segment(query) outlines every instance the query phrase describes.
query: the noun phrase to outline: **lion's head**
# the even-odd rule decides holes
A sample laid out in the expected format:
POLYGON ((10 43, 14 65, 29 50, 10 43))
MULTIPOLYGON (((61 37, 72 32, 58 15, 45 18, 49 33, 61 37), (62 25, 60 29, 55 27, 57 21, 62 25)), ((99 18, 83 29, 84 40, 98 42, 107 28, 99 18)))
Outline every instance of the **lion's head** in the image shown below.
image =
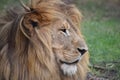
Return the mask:
MULTIPOLYGON (((79 23, 81 19, 81 15, 77 8, 72 4, 68 4, 68 6, 66 3, 59 0, 33 0, 31 5, 28 7, 26 6, 22 3, 25 9, 26 10, 21 13, 17 14, 18 16, 20 15, 21 16, 18 20, 17 28, 15 28, 15 33, 14 33, 10 31, 10 33, 4 45, 4 46, 7 45, 7 47, 2 49, 0 55, 1 58, 4 51, 2 51, 7 49, 11 51, 12 55, 7 56, 8 54, 10 52, 6 52, 6 58, 5 60, 8 61, 5 66, 9 66, 8 70, 13 70, 13 73, 9 72, 9 76, 11 73, 12 75, 10 79, 15 80, 15 79, 30 80, 77 80, 81 79, 84 80, 88 69, 87 67, 88 61, 88 52, 87 54, 88 49, 84 39, 79 29, 79 23), (13 33, 14 35, 13 39, 10 39, 10 35, 11 37, 13 33), (7 64, 11 63, 12 60, 14 64, 7 64), (17 75, 15 71, 19 71, 18 72, 17 75), (13 77, 15 76, 15 73, 18 77, 13 77), (7 59, 9 56, 11 58, 7 59), (18 70, 17 66, 18 67, 20 68, 18 70), (8 42, 12 41, 11 42, 11 43, 8 42), (12 52, 11 49, 13 50, 12 52), (17 69, 12 69, 15 68, 17 69)), ((0 64, 0 70, 3 69, 1 66, 3 64, 0 64)), ((1 70, 0 72, 0 77, 1 75, 1 70)), ((1 63, 3 61, 1 60, 0 60, 1 63)), ((14 21, 12 24, 15 23, 14 21)))

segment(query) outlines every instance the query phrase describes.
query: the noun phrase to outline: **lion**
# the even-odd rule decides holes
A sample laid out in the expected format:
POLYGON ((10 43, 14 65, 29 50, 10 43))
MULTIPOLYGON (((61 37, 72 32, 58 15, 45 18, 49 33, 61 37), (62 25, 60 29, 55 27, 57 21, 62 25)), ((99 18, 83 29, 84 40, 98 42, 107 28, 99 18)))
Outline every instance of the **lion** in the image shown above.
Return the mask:
POLYGON ((31 0, 28 5, 26 5, 20 0, 20 3, 23 5, 19 7, 14 7, 7 10, 5 14, 0 17, 0 80, 85 80, 86 76, 86 74, 89 70, 88 66, 89 60, 88 48, 83 36, 79 28, 82 16, 80 12, 76 7, 75 5, 71 3, 67 3, 62 0, 31 0))

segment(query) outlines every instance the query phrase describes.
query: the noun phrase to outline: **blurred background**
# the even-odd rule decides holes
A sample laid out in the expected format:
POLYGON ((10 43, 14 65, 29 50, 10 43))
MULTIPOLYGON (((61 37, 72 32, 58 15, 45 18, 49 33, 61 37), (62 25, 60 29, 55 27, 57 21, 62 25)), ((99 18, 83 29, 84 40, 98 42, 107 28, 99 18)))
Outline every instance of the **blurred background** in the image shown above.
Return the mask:
MULTIPOLYGON (((83 20, 81 24, 81 30, 84 36, 89 48, 90 56, 90 65, 91 71, 89 76, 93 77, 95 78, 90 80, 98 80, 94 77, 104 78, 99 80, 120 80, 120 0, 69 0, 75 3, 80 10, 83 16, 83 20)), ((0 0, 0 11, 2 12, 7 6, 8 5, 14 4, 18 4, 18 0, 0 0)))
POLYGON ((89 47, 90 57, 90 65, 92 72, 95 76, 101 77, 105 78, 101 80, 120 80, 120 0, 74 0, 74 2, 75 2, 82 13, 83 15, 83 21, 81 25, 83 34, 84 34, 86 40, 89 47))

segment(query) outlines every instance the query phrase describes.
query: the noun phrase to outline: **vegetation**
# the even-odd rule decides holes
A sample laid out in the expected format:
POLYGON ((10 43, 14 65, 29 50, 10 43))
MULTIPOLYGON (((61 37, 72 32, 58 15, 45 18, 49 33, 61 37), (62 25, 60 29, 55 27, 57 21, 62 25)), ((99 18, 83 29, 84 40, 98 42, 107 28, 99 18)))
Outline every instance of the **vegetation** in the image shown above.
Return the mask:
POLYGON ((120 40, 120 6, 117 4, 110 1, 107 2, 102 0, 98 1, 99 0, 83 0, 79 1, 77 0, 76 3, 83 13, 82 13, 84 17, 82 18, 84 19, 82 23, 82 31, 88 44, 89 48, 90 55, 90 59, 91 65, 93 65, 95 68, 92 68, 92 72, 98 76, 102 76, 110 80, 119 80, 120 78, 120 42, 119 44, 120 40), (96 67, 97 69, 95 69, 96 67), (97 67, 96 66, 97 64, 97 67))

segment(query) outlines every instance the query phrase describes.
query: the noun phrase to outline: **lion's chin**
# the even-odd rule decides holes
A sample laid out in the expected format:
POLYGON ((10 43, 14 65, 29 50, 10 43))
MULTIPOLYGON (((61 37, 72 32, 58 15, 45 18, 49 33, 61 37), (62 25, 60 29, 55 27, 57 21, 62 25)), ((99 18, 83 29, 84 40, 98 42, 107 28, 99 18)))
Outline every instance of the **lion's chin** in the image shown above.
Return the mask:
POLYGON ((61 66, 61 70, 62 70, 64 75, 70 76, 74 75, 77 71, 77 67, 78 66, 74 65, 62 64, 61 66))

